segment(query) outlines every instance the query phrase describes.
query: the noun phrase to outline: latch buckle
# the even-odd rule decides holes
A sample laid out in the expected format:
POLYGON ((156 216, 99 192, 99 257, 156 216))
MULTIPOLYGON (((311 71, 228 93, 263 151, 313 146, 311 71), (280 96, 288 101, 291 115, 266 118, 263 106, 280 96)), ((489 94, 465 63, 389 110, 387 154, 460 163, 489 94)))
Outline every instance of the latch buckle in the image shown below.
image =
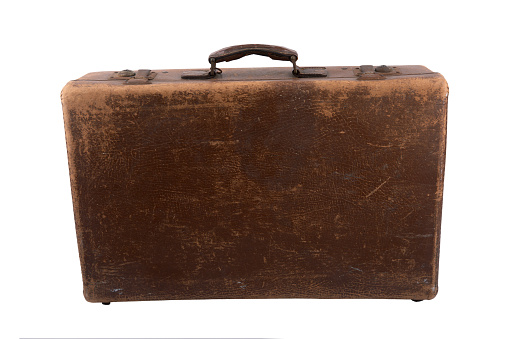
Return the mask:
POLYGON ((354 73, 358 78, 358 80, 382 80, 386 79, 386 75, 401 75, 400 71, 396 70, 396 67, 391 67, 386 65, 382 65, 375 68, 373 65, 363 65, 354 69, 354 73))
POLYGON ((157 73, 147 69, 141 69, 137 71, 134 71, 128 69, 118 72, 114 72, 112 76, 108 80, 126 80, 125 84, 135 85, 138 84, 149 84, 151 79, 152 81, 157 74, 157 73))

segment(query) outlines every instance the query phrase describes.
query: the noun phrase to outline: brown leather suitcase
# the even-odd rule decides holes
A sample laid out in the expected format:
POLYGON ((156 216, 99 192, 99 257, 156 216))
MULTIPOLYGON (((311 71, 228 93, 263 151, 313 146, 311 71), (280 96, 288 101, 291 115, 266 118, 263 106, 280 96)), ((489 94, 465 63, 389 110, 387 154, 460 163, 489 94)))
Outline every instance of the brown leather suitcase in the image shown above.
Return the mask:
POLYGON ((97 302, 168 299, 236 298, 366 298, 433 299, 437 292, 439 244, 446 142, 447 84, 443 76, 422 66, 299 67, 295 50, 265 45, 242 45, 219 50, 209 56, 210 70, 147 70, 91 73, 64 86, 62 98, 75 219, 86 301, 97 302), (215 64, 254 53, 292 62, 293 67, 234 69, 220 70, 215 64))

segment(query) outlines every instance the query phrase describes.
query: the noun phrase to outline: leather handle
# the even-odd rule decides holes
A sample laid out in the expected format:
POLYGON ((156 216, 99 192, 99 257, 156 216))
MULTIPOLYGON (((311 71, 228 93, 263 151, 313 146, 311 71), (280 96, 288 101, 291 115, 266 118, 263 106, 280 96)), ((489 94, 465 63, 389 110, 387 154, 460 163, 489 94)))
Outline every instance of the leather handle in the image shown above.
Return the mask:
POLYGON ((239 45, 227 47, 214 52, 209 55, 209 61, 211 64, 215 63, 232 61, 233 60, 239 59, 245 56, 254 54, 269 57, 274 60, 292 61, 292 56, 294 61, 298 60, 298 55, 296 51, 284 47, 271 45, 257 44, 247 44, 243 45, 239 45))
POLYGON ((227 47, 219 50, 210 54, 208 59, 211 66, 209 71, 185 71, 181 76, 182 79, 205 79, 214 78, 217 74, 221 74, 222 70, 216 67, 216 64, 220 62, 226 62, 239 59, 245 56, 254 54, 269 57, 274 60, 291 61, 293 66, 292 74, 296 77, 300 78, 319 77, 326 77, 327 73, 325 67, 298 67, 296 63, 298 56, 297 52, 291 49, 279 46, 259 44, 246 44, 227 47))

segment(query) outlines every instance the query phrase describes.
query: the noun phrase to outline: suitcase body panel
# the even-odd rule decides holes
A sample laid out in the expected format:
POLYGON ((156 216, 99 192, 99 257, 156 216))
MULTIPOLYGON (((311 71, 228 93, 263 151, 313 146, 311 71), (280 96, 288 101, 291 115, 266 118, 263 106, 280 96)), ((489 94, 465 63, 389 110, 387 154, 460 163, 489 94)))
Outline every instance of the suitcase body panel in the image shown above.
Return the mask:
POLYGON ((66 85, 62 95, 75 218, 86 300, 96 302, 167 299, 238 298, 385 298, 430 299, 437 294, 439 241, 445 157, 447 99, 447 84, 441 75, 418 66, 408 66, 401 75, 378 81, 360 81, 352 75, 355 69, 350 67, 328 67, 329 77, 317 79, 293 79, 287 68, 227 70, 219 80, 180 80, 180 71, 155 71, 158 75, 147 85, 130 85, 122 81, 109 81, 112 72, 93 73, 66 85))

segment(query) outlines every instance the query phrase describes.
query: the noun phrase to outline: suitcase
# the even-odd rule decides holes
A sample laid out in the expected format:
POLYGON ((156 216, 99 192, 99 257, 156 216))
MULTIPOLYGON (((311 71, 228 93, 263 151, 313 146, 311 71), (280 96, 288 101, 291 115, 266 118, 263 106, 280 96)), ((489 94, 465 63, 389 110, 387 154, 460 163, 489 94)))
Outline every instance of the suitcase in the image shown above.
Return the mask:
POLYGON ((288 48, 266 45, 241 45, 223 49, 209 55, 210 70, 145 70, 90 73, 65 85, 61 95, 63 109, 75 221, 86 301, 107 303, 121 301, 238 298, 380 298, 421 300, 434 298, 437 292, 440 229, 445 158, 448 86, 443 76, 422 66, 297 67, 297 53, 288 48), (287 67, 230 69, 220 70, 216 64, 253 54, 291 62, 287 67))

